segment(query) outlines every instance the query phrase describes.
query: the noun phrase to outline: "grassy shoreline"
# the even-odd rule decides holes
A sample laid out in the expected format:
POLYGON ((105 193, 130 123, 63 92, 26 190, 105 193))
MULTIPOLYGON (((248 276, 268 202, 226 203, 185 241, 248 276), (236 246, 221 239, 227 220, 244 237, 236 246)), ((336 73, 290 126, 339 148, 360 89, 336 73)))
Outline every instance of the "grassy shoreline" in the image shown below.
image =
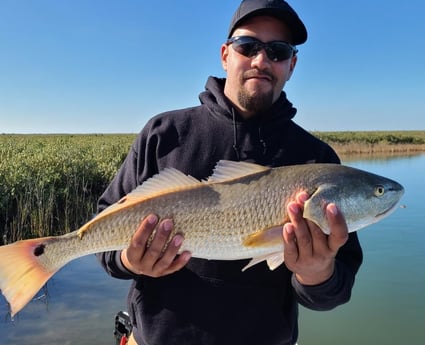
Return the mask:
MULTIPOLYGON (((0 243, 33 237, 56 235, 74 230, 90 219, 96 208, 96 201, 113 177, 126 156, 131 144, 137 134, 0 134, 0 243)), ((425 131, 400 131, 394 132, 381 131, 377 132, 314 132, 312 133, 333 147, 344 162, 366 156, 373 158, 379 156, 420 154, 425 152, 425 131)))
POLYGON ((342 158, 351 159, 355 157, 371 156, 369 157, 382 156, 411 155, 425 153, 425 131, 359 131, 357 132, 313 132, 313 134, 329 144, 342 158))

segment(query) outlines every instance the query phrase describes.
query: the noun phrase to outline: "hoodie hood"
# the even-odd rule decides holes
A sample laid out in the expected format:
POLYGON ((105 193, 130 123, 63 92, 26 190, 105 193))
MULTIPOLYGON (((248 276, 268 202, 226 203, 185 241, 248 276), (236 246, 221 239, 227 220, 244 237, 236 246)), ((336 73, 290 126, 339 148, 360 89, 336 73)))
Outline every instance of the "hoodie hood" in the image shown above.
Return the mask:
POLYGON ((206 84, 205 91, 200 94, 199 98, 203 106, 207 107, 209 114, 217 119, 221 121, 227 121, 233 132, 233 148, 237 160, 250 160, 262 164, 266 164, 266 162, 273 160, 271 157, 276 155, 277 151, 282 149, 278 145, 277 137, 282 137, 284 128, 287 128, 292 118, 296 115, 296 110, 286 98, 286 94, 282 91, 280 97, 267 111, 247 119, 239 115, 236 109, 230 101, 224 94, 224 87, 226 79, 213 77, 209 77, 206 84))
POLYGON ((286 94, 283 90, 279 98, 271 107, 267 112, 249 119, 245 119, 240 116, 235 108, 224 94, 224 87, 226 79, 224 78, 219 78, 210 76, 205 86, 205 91, 201 92, 199 96, 200 102, 208 108, 211 114, 222 117, 226 117, 230 120, 238 123, 243 122, 259 122, 263 123, 275 120, 279 120, 279 121, 292 119, 295 115, 297 111, 293 106, 292 103, 287 100, 286 94))

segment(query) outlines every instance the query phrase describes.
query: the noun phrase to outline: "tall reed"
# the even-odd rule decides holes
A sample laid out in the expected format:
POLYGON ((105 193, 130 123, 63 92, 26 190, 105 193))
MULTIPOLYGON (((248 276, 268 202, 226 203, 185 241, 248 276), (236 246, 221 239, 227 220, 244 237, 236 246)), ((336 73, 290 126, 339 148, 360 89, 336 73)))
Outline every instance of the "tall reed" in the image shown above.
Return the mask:
POLYGON ((22 238, 55 235, 74 230, 91 218, 95 210, 97 200, 115 174, 126 155, 134 135, 0 135, 0 231, 3 241, 14 241, 22 238))

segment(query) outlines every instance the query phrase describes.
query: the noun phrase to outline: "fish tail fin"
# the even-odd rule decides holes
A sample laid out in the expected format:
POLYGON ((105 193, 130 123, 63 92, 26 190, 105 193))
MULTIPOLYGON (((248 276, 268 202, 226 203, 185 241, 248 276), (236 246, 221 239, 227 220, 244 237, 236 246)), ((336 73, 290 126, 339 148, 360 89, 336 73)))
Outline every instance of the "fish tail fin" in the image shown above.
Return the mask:
POLYGON ((37 258, 43 253, 44 245, 49 238, 37 238, 39 239, 24 240, 0 247, 0 290, 10 305, 11 313, 12 317, 24 307, 36 294, 48 280, 58 269, 50 271, 43 266, 37 258))

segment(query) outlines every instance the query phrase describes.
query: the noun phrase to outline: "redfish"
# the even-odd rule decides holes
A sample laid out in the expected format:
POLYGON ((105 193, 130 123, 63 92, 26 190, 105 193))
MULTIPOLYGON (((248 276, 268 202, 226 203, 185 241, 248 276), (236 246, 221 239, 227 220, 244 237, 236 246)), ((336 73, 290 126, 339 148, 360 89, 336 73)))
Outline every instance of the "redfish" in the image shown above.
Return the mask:
POLYGON ((281 227, 287 221, 286 206, 301 190, 311 195, 305 204, 303 216, 317 224, 328 235, 329 230, 324 211, 326 204, 333 201, 344 215, 350 232, 355 231, 382 219, 394 210, 404 191, 403 187, 397 182, 368 172, 337 164, 310 164, 271 168, 244 162, 219 161, 212 175, 207 181, 200 181, 173 168, 166 169, 145 182, 120 200, 107 208, 76 231, 61 236, 40 238, 20 241, 0 247, 0 288, 10 305, 12 316, 20 311, 59 269, 75 258, 99 252, 124 249, 128 246, 132 236, 143 218, 152 213, 157 214, 160 219, 172 218, 174 222, 174 233, 183 233, 184 241, 180 251, 189 250, 193 257, 222 260, 252 259, 248 267, 265 260, 271 270, 283 264, 283 241, 281 227))

